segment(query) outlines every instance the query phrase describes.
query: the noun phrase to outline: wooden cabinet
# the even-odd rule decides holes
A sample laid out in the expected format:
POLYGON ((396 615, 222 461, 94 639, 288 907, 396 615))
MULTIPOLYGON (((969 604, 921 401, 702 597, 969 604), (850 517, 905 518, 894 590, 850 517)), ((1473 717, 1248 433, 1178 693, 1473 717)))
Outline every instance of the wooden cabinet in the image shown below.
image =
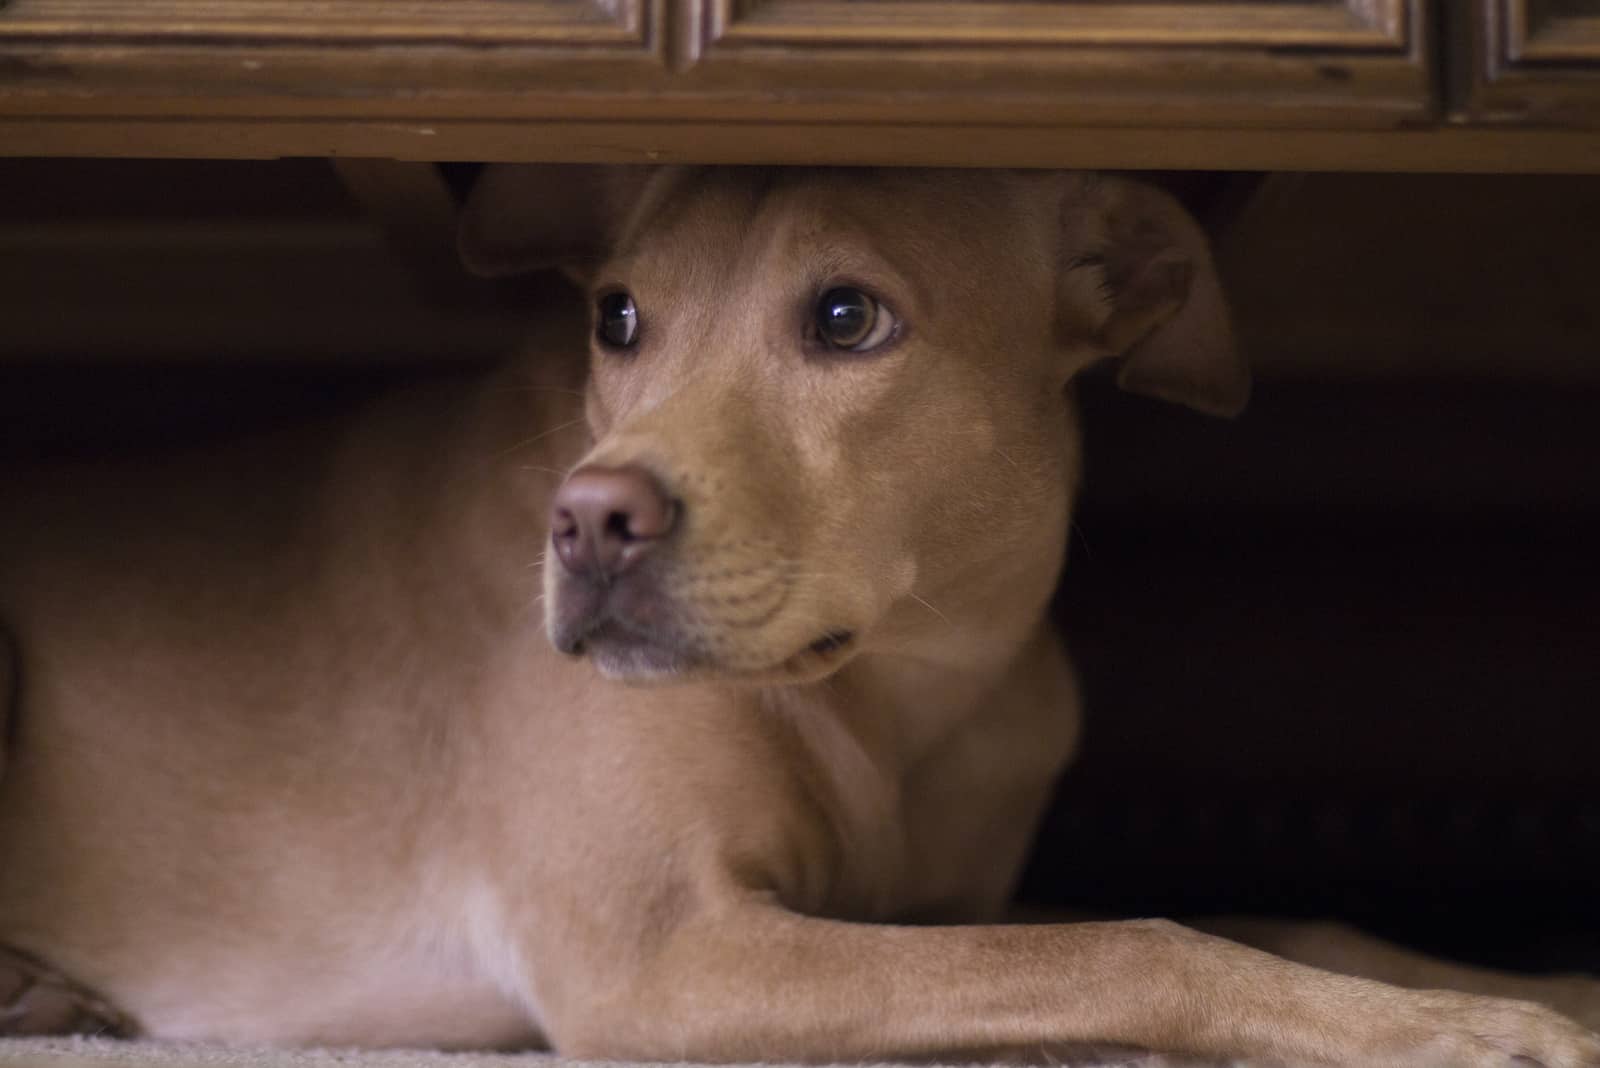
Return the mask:
POLYGON ((1489 0, 1456 6, 1453 0, 178 0, 0 0, 0 154, 234 156, 333 155, 442 159, 967 164, 1139 167, 1600 170, 1600 141, 1581 131, 1591 120, 1599 19, 1577 0, 1489 0), (1538 117, 1540 129, 1486 154, 1484 136, 1462 128, 1482 118, 1501 131, 1512 114, 1538 117), (1447 69, 1472 73, 1452 97, 1441 92, 1447 69), (1460 41, 1435 29, 1459 18, 1469 32, 1460 41))
POLYGON ((1466 80, 1466 111, 1473 120, 1502 124, 1600 125, 1600 3, 1595 0, 1482 0, 1479 16, 1471 24, 1472 65, 1466 80))
POLYGON ((151 111, 164 98, 186 99, 184 114, 237 113, 240 99, 254 98, 256 109, 306 115, 365 109, 441 117, 720 119, 877 119, 1219 124, 1253 123, 1384 126, 1430 114, 1429 77, 1408 0, 1192 0, 1162 3, 1092 0, 403 0, 156 0, 136 5, 104 0, 14 0, 0 12, 0 86, 52 108, 83 91, 126 94, 100 103, 131 112, 151 111))

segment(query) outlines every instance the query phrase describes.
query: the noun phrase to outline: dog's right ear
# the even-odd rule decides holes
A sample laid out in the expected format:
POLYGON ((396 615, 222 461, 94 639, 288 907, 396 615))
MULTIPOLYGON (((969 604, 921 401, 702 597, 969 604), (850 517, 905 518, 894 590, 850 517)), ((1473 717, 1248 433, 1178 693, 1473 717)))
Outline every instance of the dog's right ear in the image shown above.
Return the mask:
POLYGON ((473 273, 489 278, 547 268, 560 267, 582 274, 607 255, 637 200, 644 183, 655 168, 644 166, 533 164, 493 164, 486 167, 470 191, 458 225, 457 242, 462 261, 473 273))
POLYGON ((1089 348, 1122 359, 1117 383, 1127 390, 1183 404, 1209 414, 1231 416, 1243 409, 1250 393, 1250 373, 1236 346, 1228 310, 1204 231, 1173 197, 1152 185, 1118 177, 1085 174, 1069 187, 1062 214, 1064 238, 1060 301, 1067 335, 1079 334, 1087 324, 1089 348))

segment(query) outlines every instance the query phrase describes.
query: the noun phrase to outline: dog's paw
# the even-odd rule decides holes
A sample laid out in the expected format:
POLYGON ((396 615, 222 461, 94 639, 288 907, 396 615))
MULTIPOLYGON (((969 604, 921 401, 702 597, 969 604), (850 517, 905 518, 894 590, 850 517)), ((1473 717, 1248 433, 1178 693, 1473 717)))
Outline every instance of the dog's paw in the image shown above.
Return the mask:
POLYGON ((1522 982, 1514 996, 1544 1005, 1595 1031, 1600 1031, 1600 980, 1585 974, 1544 978, 1529 979, 1522 982))
POLYGON ((131 1037, 135 1031, 132 1021, 96 995, 26 954, 0 946, 0 1036, 30 1036, 83 1034, 131 1037))
POLYGON ((1600 1036, 1581 1024, 1539 1003, 1440 991, 1412 993, 1393 1026, 1376 1025, 1367 1034, 1374 1044, 1372 1063, 1413 1065, 1425 1068, 1600 1068, 1600 1036))

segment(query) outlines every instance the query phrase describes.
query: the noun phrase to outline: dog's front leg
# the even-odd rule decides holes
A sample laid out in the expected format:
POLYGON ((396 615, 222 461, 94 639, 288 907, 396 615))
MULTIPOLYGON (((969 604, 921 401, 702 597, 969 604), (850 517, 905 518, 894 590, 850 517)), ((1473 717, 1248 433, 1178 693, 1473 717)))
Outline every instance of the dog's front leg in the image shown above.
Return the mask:
POLYGON ((1529 1062, 1551 1068, 1600 1067, 1600 1038, 1541 1006, 1441 991, 1419 992, 1309 968, 1162 921, 1037 926, 907 927, 859 924, 807 917, 755 901, 716 909, 675 924, 629 976, 618 975, 613 961, 592 961, 579 971, 604 970, 569 988, 547 1022, 560 1052, 606 1059, 848 1061, 1006 1051, 1107 1045, 1293 1065, 1505 1067, 1529 1062))
POLYGON ((1600 981, 1588 975, 1540 976, 1513 974, 1440 960, 1385 941, 1345 925, 1332 922, 1301 922, 1251 917, 1225 917, 1198 923, 1196 927, 1306 965, 1415 989, 1449 989, 1478 994, 1531 1001, 1547 1005, 1590 1028, 1600 1027, 1600 981))

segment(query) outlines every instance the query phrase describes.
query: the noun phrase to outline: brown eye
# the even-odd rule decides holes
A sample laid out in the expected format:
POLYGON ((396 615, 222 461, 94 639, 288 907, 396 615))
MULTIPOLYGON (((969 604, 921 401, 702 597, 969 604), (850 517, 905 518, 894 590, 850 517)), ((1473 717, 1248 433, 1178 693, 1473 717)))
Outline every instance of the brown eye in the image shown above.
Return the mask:
POLYGON ((598 301, 596 332, 597 339, 608 347, 620 349, 632 348, 637 340, 639 329, 637 308, 633 299, 626 291, 615 291, 602 296, 598 301))
POLYGON ((881 345, 892 337, 898 320, 879 302, 861 290, 848 286, 831 288, 824 293, 816 305, 814 321, 818 335, 829 347, 854 352, 866 352, 881 345))

